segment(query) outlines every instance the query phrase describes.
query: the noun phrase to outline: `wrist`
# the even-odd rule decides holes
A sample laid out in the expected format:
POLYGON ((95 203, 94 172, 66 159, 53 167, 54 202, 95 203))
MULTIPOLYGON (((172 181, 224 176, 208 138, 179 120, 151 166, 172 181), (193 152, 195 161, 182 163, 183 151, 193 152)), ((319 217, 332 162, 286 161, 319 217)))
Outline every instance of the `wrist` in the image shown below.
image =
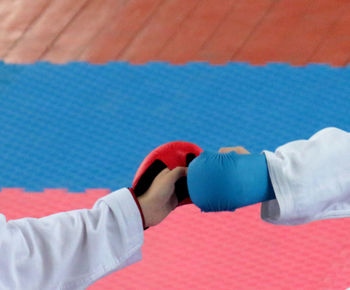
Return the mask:
POLYGON ((264 202, 265 201, 272 200, 272 199, 276 199, 275 193, 272 184, 271 179, 268 168, 266 156, 264 153, 261 153, 263 156, 264 170, 265 168, 267 178, 266 193, 264 202))
POLYGON ((131 188, 129 188, 129 190, 133 197, 140 212, 140 213, 142 220, 143 228, 144 230, 148 229, 148 227, 145 220, 144 212, 145 206, 143 201, 141 206, 140 196, 138 199, 136 196, 133 189, 131 188))
POLYGON ((243 185, 246 190, 247 197, 246 204, 242 204, 245 206, 253 204, 270 200, 275 198, 274 192, 271 183, 266 160, 265 154, 261 153, 254 153, 256 154, 243 155, 239 155, 237 160, 240 165, 239 170, 247 174, 242 174, 241 179, 243 185))
POLYGON ((143 213, 144 219, 144 224, 145 228, 148 228, 149 226, 148 215, 149 217, 147 203, 146 199, 144 195, 142 195, 137 198, 140 205, 141 209, 143 213))

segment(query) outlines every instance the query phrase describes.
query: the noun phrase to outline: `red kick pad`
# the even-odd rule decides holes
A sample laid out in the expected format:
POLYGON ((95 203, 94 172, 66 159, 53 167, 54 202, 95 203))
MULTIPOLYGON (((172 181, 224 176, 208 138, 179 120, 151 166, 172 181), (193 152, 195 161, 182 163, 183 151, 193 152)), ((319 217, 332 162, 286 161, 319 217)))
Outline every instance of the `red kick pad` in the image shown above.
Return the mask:
MULTIPOLYGON (((153 150, 143 161, 137 171, 132 185, 136 196, 142 195, 149 187, 154 179, 161 171, 167 167, 171 170, 180 166, 187 167, 191 161, 203 151, 200 147, 192 143, 181 141, 175 141, 173 142, 167 143, 160 146, 153 150)), ((192 203, 188 195, 187 182, 186 177, 182 177, 175 185, 175 192, 179 201, 179 206, 182 205, 192 203)))

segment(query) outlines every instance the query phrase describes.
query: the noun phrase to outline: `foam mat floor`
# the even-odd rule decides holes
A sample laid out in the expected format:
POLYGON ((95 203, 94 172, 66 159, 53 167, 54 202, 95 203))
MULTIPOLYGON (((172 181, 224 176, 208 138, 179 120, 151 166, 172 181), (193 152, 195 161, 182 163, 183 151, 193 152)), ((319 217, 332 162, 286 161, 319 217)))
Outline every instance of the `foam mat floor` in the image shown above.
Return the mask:
MULTIPOLYGON (((38 63, 34 65, 0 65, 0 120, 1 124, 0 145, 2 173, 0 177, 0 212, 10 219, 32 216, 39 217, 60 211, 91 207, 96 199, 113 190, 130 185, 139 164, 152 149, 168 141, 181 140, 196 143, 205 150, 217 150, 221 147, 242 145, 252 152, 260 152, 264 149, 272 151, 282 144, 298 139, 306 139, 322 128, 333 126, 350 131, 350 69, 316 65, 294 67, 284 64, 272 64, 254 67, 243 63, 233 63, 223 66, 214 66, 204 63, 190 63, 181 67, 159 62, 136 66, 121 62, 93 65, 85 63, 72 63, 65 65, 38 63)), ((177 209, 160 225, 145 232, 145 243, 143 247, 143 261, 105 277, 88 289, 338 289, 350 286, 349 264, 350 246, 349 220, 343 219, 320 221, 293 227, 271 225, 261 221, 258 204, 234 212, 204 214, 192 204, 177 209)))

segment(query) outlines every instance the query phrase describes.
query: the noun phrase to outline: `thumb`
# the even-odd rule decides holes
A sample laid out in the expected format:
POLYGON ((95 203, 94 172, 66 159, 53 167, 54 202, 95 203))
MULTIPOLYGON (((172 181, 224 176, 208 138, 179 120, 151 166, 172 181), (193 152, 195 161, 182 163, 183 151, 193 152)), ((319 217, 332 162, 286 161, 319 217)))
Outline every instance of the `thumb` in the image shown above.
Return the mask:
POLYGON ((176 168, 167 173, 167 175, 163 178, 166 178, 169 183, 174 184, 175 184, 176 181, 183 176, 186 176, 187 174, 187 168, 185 167, 176 167, 176 168))

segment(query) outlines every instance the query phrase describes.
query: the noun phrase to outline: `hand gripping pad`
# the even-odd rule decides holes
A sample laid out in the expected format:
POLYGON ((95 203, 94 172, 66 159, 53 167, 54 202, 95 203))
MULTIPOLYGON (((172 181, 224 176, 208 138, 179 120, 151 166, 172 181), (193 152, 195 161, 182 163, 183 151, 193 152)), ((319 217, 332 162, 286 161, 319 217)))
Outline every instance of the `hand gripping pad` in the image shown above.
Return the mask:
MULTIPOLYGON (((143 194, 150 186, 154 179, 161 171, 167 167, 171 170, 179 166, 188 167, 191 161, 200 154, 203 150, 196 145, 188 142, 180 141, 176 141, 161 145, 152 151, 143 161, 136 172, 132 185, 134 192, 137 197, 143 194)), ((191 203, 192 202, 189 196, 187 185, 187 177, 185 176, 179 179, 175 184, 175 193, 179 202, 178 206, 191 203)))

